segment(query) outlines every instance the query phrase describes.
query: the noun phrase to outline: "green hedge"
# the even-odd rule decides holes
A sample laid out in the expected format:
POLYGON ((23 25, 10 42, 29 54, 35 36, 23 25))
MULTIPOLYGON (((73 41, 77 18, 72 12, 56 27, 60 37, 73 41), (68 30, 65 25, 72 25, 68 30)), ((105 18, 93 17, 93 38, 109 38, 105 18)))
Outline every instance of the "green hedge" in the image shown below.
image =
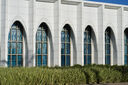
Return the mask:
POLYGON ((47 67, 43 68, 45 67, 26 68, 21 68, 15 67, 17 68, 0 68, 0 85, 66 85, 83 84, 88 84, 105 83, 112 83, 125 82, 123 81, 128 82, 128 73, 127 71, 128 67, 126 66, 113 66, 105 65, 107 66, 99 65, 88 65, 84 66, 76 65, 72 67, 50 67, 52 68, 47 67), (123 73, 124 72, 126 73, 123 73))

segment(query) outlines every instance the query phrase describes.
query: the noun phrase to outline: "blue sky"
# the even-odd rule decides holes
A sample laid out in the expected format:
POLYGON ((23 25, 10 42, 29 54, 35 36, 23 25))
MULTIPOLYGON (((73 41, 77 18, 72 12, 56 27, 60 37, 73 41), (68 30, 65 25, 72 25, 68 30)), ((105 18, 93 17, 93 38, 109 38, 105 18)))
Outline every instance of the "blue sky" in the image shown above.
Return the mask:
POLYGON ((101 2, 112 3, 119 4, 128 5, 128 0, 87 0, 90 1, 94 1, 101 2))

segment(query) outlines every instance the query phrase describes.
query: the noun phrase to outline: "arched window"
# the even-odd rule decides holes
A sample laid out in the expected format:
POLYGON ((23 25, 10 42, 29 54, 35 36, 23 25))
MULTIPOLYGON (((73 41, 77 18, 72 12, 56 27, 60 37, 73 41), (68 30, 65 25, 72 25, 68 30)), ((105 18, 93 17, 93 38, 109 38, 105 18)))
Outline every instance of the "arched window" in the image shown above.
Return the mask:
POLYGON ((12 26, 9 33, 8 40, 8 66, 23 66, 23 27, 19 22, 15 22, 12 26))
POLYGON ((48 54, 48 43, 47 34, 48 36, 47 31, 47 25, 44 23, 40 25, 37 31, 36 36, 36 66, 47 66, 48 54))
POLYGON ((85 31, 84 34, 84 64, 91 64, 91 52, 92 54, 91 49, 91 28, 92 27, 88 26, 85 31))
POLYGON ((124 36, 125 34, 124 39, 124 43, 125 49, 124 47, 125 52, 124 59, 124 64, 127 65, 128 65, 128 30, 127 28, 124 32, 124 36))
POLYGON ((65 25, 61 33, 61 66, 70 66, 70 26, 66 25, 65 25))
POLYGON ((105 32, 105 64, 111 64, 111 29, 108 27, 105 32))

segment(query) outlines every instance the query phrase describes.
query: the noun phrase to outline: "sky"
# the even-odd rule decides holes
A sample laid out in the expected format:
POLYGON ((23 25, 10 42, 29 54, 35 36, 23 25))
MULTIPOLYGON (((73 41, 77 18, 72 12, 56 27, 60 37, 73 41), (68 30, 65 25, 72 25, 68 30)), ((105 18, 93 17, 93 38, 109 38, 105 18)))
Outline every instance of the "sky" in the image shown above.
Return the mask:
POLYGON ((92 1, 103 2, 110 3, 119 4, 128 5, 128 0, 89 0, 87 1, 92 1))

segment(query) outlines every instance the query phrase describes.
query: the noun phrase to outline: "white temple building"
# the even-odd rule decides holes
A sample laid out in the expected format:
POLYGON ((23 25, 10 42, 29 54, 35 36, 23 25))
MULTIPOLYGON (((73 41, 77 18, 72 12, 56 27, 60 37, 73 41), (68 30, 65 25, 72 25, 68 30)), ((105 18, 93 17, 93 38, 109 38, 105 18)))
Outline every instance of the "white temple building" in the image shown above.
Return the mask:
POLYGON ((124 65, 128 65, 128 6, 126 5, 113 4, 98 2, 78 0, 0 0, 0 66, 4 67, 15 66, 31 67, 36 66, 72 66, 76 64, 84 65, 89 64, 97 64, 124 65))

